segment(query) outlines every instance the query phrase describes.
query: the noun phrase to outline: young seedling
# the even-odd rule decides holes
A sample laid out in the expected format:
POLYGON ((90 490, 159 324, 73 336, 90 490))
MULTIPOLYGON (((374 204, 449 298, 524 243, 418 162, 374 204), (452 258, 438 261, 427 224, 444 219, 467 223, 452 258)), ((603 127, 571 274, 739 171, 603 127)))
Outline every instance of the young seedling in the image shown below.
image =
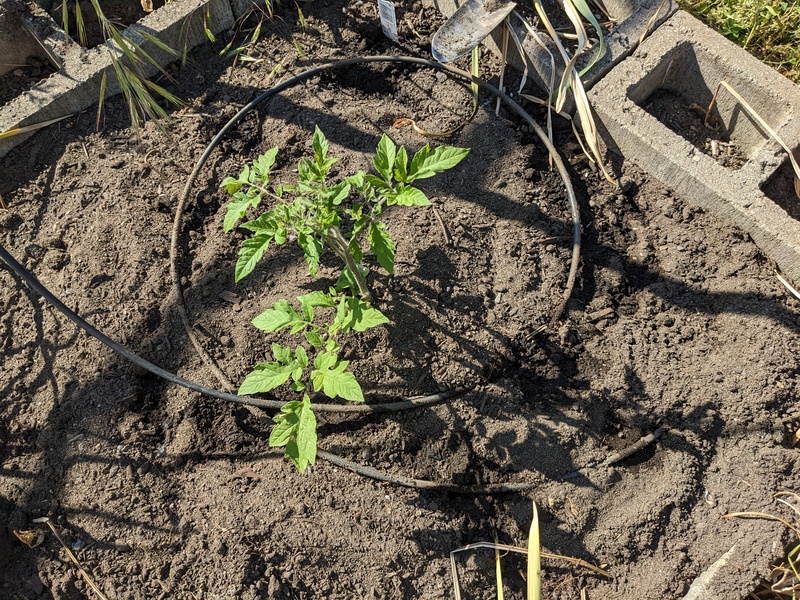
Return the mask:
POLYGON ((297 169, 297 183, 293 185, 272 185, 271 176, 279 148, 272 148, 244 168, 238 178, 226 177, 220 185, 233 197, 227 207, 223 228, 229 233, 249 212, 268 199, 273 206, 253 220, 244 222, 239 226, 252 234, 243 242, 235 269, 236 282, 252 273, 271 243, 282 244, 293 237, 303 250, 311 277, 315 276, 325 249, 339 257, 343 267, 335 287, 298 297, 300 310, 281 299, 252 321, 256 327, 269 334, 288 328, 291 334, 302 334, 313 355, 309 356, 306 346, 298 344, 294 348, 272 343, 273 361, 257 364, 241 385, 239 394, 265 393, 288 383, 303 399, 288 402, 274 419, 276 423, 270 437, 270 446, 286 447, 286 454, 302 473, 316 458, 316 422, 308 391, 321 392, 328 397, 363 403, 363 392, 355 376, 346 370, 350 362, 339 360, 340 338, 352 332, 362 332, 389 322, 385 315, 372 306, 373 296, 366 284, 367 267, 363 265, 362 237, 366 237, 379 265, 393 275, 396 247, 385 224, 380 220, 386 206, 428 206, 430 202, 423 192, 410 184, 456 166, 470 150, 444 146, 433 150, 427 145, 409 159, 405 147, 397 147, 385 134, 380 140, 374 162, 377 175, 359 172, 335 183, 328 181, 330 169, 338 160, 328 156, 329 143, 320 129, 316 127, 312 142, 313 156, 300 160, 297 169))
POLYGON ((433 150, 427 144, 410 159, 405 148, 396 146, 386 134, 379 142, 374 163, 377 175, 359 172, 333 184, 328 182, 329 170, 339 159, 328 157, 329 142, 317 126, 312 141, 314 155, 298 162, 298 184, 270 187, 270 174, 278 153, 278 148, 272 148, 244 168, 238 178, 228 177, 221 184, 234 199, 228 205, 223 227, 227 233, 243 218, 250 207, 258 207, 266 196, 276 204, 256 219, 242 223, 241 227, 252 232, 252 236, 243 243, 235 271, 236 282, 251 273, 271 243, 284 244, 292 234, 304 252, 311 276, 315 275, 325 249, 332 251, 344 264, 343 277, 336 287, 340 289, 353 288, 368 303, 373 298, 366 284, 361 237, 365 235, 378 262, 389 274, 393 274, 395 246, 385 225, 380 219, 386 206, 427 206, 431 203, 422 191, 410 184, 454 167, 467 155, 469 149, 441 146, 433 150))

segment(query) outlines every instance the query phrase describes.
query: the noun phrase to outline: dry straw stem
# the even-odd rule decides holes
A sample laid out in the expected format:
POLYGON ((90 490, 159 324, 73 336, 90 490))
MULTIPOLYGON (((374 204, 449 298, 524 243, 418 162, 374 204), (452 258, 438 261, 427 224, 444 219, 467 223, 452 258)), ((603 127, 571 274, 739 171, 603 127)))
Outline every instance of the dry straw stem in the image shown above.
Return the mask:
POLYGON ((787 289, 791 293, 800 301, 800 292, 796 289, 779 273, 775 270, 775 274, 777 278, 787 289))
MULTIPOLYGON (((796 560, 800 552, 800 543, 787 551, 785 562, 774 567, 768 579, 763 581, 757 593, 751 593, 750 596, 755 599, 766 598, 785 597, 797 598, 800 591, 800 574, 797 567, 796 560), (763 593, 770 594, 764 597, 763 593), (784 565, 788 563, 788 568, 784 565)), ((800 537, 800 531, 780 517, 764 513, 752 512, 742 512, 725 515, 725 517, 750 517, 765 518, 781 522, 794 532, 800 537)), ((780 492, 775 494, 773 498, 791 509, 796 515, 800 516, 800 509, 797 505, 787 501, 786 497, 794 498, 795 502, 800 502, 800 496, 793 492, 780 492)))
MULTIPOLYGON (((603 164, 598 142, 599 137, 584 86, 575 67, 575 59, 585 47, 585 30, 570 1, 565 2, 565 9, 577 32, 581 37, 581 30, 584 31, 583 40, 579 40, 579 47, 574 57, 569 56, 561 42, 542 5, 540 0, 535 0, 534 4, 537 12, 548 33, 556 45, 566 66, 561 82, 556 91, 555 104, 555 111, 561 111, 566 100, 566 93, 568 89, 572 89, 578 119, 590 151, 606 180, 616 186, 618 182, 608 172, 603 164)), ((593 60, 583 72, 592 66, 593 60)), ((602 38, 599 47, 602 49, 602 38)), ((595 60, 600 56, 599 51, 595 60)), ((592 17, 594 24, 597 21, 592 17)), ((600 31, 598 23, 597 28, 600 31)))
MULTIPOLYGON (((476 542, 450 552, 451 568, 455 599, 462 600, 460 584, 458 577, 458 571, 455 559, 456 554, 463 552, 480 549, 492 549, 496 552, 501 551, 511 552, 528 555, 529 549, 497 543, 485 542, 476 542)), ((577 558, 544 552, 539 549, 540 558, 559 560, 563 560, 580 567, 584 568, 609 579, 614 579, 610 573, 583 560, 577 558)), ((529 559, 528 564, 528 569, 530 570, 531 561, 529 559)), ((527 599, 534 600, 531 596, 527 599)), ((528 579, 530 583, 530 575, 528 579)))
POLYGON ((87 584, 98 597, 101 600, 108 600, 106 597, 93 581, 88 574, 82 567, 80 563, 72 552, 68 545, 65 543, 48 517, 41 517, 43 518, 34 519, 33 522, 38 523, 43 523, 47 524, 56 538, 60 543, 69 556, 70 560, 74 563, 78 570, 79 574, 83 577, 87 584))
POLYGON ((666 4, 668 0, 662 0, 658 7, 648 21, 639 39, 638 43, 641 44, 650 32, 662 9, 666 4))
MULTIPOLYGON (((496 546, 495 551, 495 565, 497 585, 497 600, 504 600, 503 581, 502 575, 501 558, 500 550, 496 546)), ((499 543, 498 542, 497 536, 495 536, 495 544, 499 543)))
POLYGON ((745 109, 762 127, 787 153, 790 161, 795 173, 794 184, 796 194, 800 199, 800 168, 794 156, 792 151, 774 130, 755 110, 750 104, 746 102, 742 96, 731 87, 725 80, 719 82, 705 115, 704 125, 708 127, 708 120, 712 109, 717 99, 721 87, 724 87, 745 109))
POLYGON ((540 536, 538 512, 535 500, 532 504, 533 511, 528 544, 527 579, 527 596, 528 600, 541 600, 541 559, 540 536))
POLYGON ((23 133, 40 129, 63 120, 73 116, 75 114, 70 114, 64 116, 38 123, 34 124, 16 127, 1 133, 0 134, 0 140, 12 137, 23 133))

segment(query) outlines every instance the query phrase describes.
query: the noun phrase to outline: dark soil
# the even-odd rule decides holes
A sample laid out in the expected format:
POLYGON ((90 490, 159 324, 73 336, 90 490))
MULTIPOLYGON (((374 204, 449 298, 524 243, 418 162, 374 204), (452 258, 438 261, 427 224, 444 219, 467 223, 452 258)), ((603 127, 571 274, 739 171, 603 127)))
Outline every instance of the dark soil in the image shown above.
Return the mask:
POLYGON ((707 124, 705 118, 706 108, 694 103, 671 91, 660 89, 650 96, 642 107, 670 129, 694 145, 697 149, 710 156, 719 164, 732 170, 738 170, 744 165, 747 159, 735 143, 724 139, 717 120, 712 111, 707 124))
MULTIPOLYGON (((114 354, 43 302, 6 268, 0 269, 0 523, 0 598, 84 598, 93 596, 52 534, 33 519, 48 516, 108 598, 452 598, 449 553, 465 544, 493 539, 520 546, 527 541, 532 499, 539 507, 543 548, 605 566, 616 577, 612 582, 559 560, 545 563, 545 598, 633 598, 682 598, 692 581, 735 544, 733 559, 720 575, 720 598, 742 599, 770 569, 790 537, 779 522, 724 518, 729 511, 760 511, 797 519, 773 494, 800 488, 800 468, 792 439, 800 424, 800 306, 773 276, 773 265, 742 232, 684 203, 631 165, 623 166, 621 190, 603 182, 567 135, 556 141, 569 162, 583 217, 584 245, 578 285, 564 315, 552 323, 565 285, 573 241, 564 188, 537 137, 482 95, 477 117, 445 143, 473 149, 458 168, 422 183, 435 208, 391 210, 385 219, 398 247, 396 274, 371 278, 378 305, 392 324, 352 340, 346 351, 371 403, 465 386, 470 391, 439 406, 385 416, 351 417, 320 414, 320 448, 387 473, 462 485, 525 482, 536 484, 533 492, 488 496, 413 490, 368 479, 320 460, 302 476, 268 442, 272 415, 211 399, 159 380, 114 354), (611 468, 600 463, 659 427, 667 429, 658 441, 611 468), (44 530, 45 542, 31 550, 11 536, 11 531, 44 530)), ((44 130, 1 161, 0 192, 10 208, 0 213, 4 246, 58 296, 94 325, 157 365, 209 386, 222 385, 191 346, 177 313, 169 272, 170 233, 179 193, 197 158, 220 128, 260 91, 318 58, 395 53, 426 55, 439 17, 417 5, 399 11, 400 48, 382 36, 374 4, 303 4, 308 29, 302 32, 291 10, 263 27, 265 37, 249 54, 262 62, 235 69, 217 55, 228 39, 197 50, 171 86, 189 105, 173 112, 169 141, 151 123, 138 133, 128 128, 124 103, 108 102, 104 132, 94 133, 94 111, 44 130)), ((295 246, 273 247, 252 276, 234 285, 233 268, 242 235, 221 233, 225 198, 218 184, 261 151, 280 145, 276 180, 289 182, 296 159, 308 152, 315 124, 328 135, 339 174, 367 167, 381 133, 416 151, 426 142, 409 128, 393 129, 396 119, 411 117, 425 130, 448 130, 470 113, 471 93, 432 70, 384 64, 330 71, 269 100, 245 118, 215 151, 197 181, 182 230, 179 267, 192 326, 220 369, 237 385, 255 363, 269 358, 269 343, 249 322, 274 302, 331 284, 338 265, 328 260, 314 280, 295 246)), ((492 551, 465 555, 460 567, 466 598, 494 598, 492 551)), ((506 557, 507 598, 525 596, 513 557, 506 557)))

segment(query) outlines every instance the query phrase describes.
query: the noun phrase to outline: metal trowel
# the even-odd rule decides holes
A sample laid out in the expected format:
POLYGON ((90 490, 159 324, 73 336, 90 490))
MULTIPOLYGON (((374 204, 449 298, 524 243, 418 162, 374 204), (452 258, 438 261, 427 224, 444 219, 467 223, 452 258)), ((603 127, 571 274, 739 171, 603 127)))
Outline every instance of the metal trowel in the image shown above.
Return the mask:
POLYGON ((466 0, 435 34, 432 41, 432 55, 438 61, 444 63, 452 61, 467 54, 494 30, 516 6, 516 2, 509 0, 466 0))

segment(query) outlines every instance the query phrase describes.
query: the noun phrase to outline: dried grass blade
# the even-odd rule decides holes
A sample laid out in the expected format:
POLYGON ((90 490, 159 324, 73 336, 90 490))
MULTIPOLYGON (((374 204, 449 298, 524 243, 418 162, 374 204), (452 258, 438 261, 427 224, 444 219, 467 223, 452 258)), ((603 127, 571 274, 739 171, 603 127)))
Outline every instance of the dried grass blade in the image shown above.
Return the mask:
POLYGON ((650 32, 660 13, 663 7, 664 7, 668 0, 662 0, 658 7, 648 21, 639 39, 638 43, 641 44, 650 32))
MULTIPOLYGON (((561 111, 566 100, 566 92, 569 86, 570 76, 572 74, 574 63, 579 52, 576 52, 575 57, 570 57, 561 42, 558 35, 553 26, 542 5, 542 0, 534 0, 535 7, 540 19, 545 27, 549 35, 555 44, 566 66, 560 83, 555 93, 555 107, 556 111, 561 111)), ((579 41, 579 48, 582 46, 579 41)), ((579 22, 578 26, 582 27, 579 22)))
MULTIPOLYGON (((613 579, 613 576, 608 572, 581 559, 563 555, 540 551, 541 558, 553 560, 563 560, 572 564, 583 567, 609 579, 613 579)), ((504 551, 527 555, 528 549, 500 543, 484 542, 476 542, 457 549, 451 552, 451 555, 461 552, 477 549, 492 549, 497 548, 504 551)))
MULTIPOLYGON (((504 600, 503 581, 502 575, 501 558, 499 548, 495 547, 495 566, 497 586, 497 600, 504 600)), ((497 537, 495 537, 495 543, 497 543, 497 537)))
MULTIPOLYGON (((514 10, 512 13, 524 26, 528 33, 541 48, 547 53, 550 58, 550 76, 547 85, 547 90, 549 97, 553 96, 555 85, 555 58, 550 50, 540 37, 537 31, 531 27, 527 20, 514 10)), ((519 90, 520 94, 525 83, 528 72, 528 62, 524 59, 525 55, 525 51, 513 28, 508 27, 517 48, 518 52, 523 59, 525 64, 525 68, 519 90)), ((544 103, 547 107, 547 125, 548 139, 553 143, 552 114, 552 108, 550 102, 544 103)), ((552 156, 549 157, 552 165, 552 156)))
POLYGON ((603 163, 599 148, 598 141, 599 138, 589 102, 585 90, 579 78, 575 72, 573 75, 573 92, 575 100, 577 116, 586 140, 586 143, 590 150, 607 181, 616 186, 618 183, 607 171, 603 163))
POLYGON ((778 279, 787 289, 791 293, 800 301, 800 292, 791 285, 781 274, 776 271, 775 274, 778 279))
MULTIPOLYGON (((511 17, 506 17, 502 31, 501 58, 501 70, 499 78, 499 83, 498 87, 501 91, 505 91, 505 73, 507 65, 507 61, 508 45, 511 27, 509 19, 511 17)), ((496 99, 496 105, 495 112, 496 116, 499 116, 501 101, 499 95, 496 99)), ((527 66, 526 64, 523 77, 527 76, 527 66)), ((524 55, 521 55, 524 63, 524 55)), ((473 76, 477 76, 474 72, 473 76)), ((476 85, 473 81, 472 85, 476 85)))
POLYGON ((800 538, 800 531, 794 526, 783 518, 773 515, 767 513, 757 512, 744 511, 725 514, 723 518, 744 517, 763 518, 765 519, 778 521, 794 532, 800 538))
POLYGON ((533 509, 532 520, 530 529, 528 545, 527 578, 527 600, 541 600, 541 557, 540 536, 538 512, 535 501, 532 503, 533 509))
POLYGON ((723 79, 718 85, 707 110, 704 124, 707 125, 710 112, 716 102, 720 87, 724 87, 764 129, 787 153, 790 161, 795 173, 795 191, 800 199, 800 166, 796 160, 792 151, 774 130, 755 110, 747 101, 726 82, 723 79))
POLYGON ((74 115, 74 113, 54 119, 34 124, 17 127, 0 133, 0 140, 12 137, 24 133, 37 130, 66 119, 74 115))
POLYGON ((800 502, 800 496, 796 493, 786 491, 788 492, 780 492, 776 493, 773 497, 778 501, 784 504, 794 511, 800 517, 800 508, 788 502, 781 497, 785 496, 789 496, 793 497, 796 501, 800 502))
POLYGON ((96 131, 100 131, 100 122, 105 100, 107 77, 107 70, 104 70, 101 80, 97 113, 96 118, 96 131))
POLYGON ((48 517, 41 517, 43 518, 34 519, 33 522, 38 523, 44 523, 48 525, 54 535, 66 552, 71 560, 77 568, 79 573, 84 579, 86 583, 101 600, 108 600, 107 598, 94 582, 88 574, 83 568, 67 544, 63 540, 54 526, 48 517))
POLYGON ((461 593, 457 567, 455 559, 455 554, 465 549, 463 548, 452 551, 450 554, 451 570, 455 600, 461 600, 461 593))

